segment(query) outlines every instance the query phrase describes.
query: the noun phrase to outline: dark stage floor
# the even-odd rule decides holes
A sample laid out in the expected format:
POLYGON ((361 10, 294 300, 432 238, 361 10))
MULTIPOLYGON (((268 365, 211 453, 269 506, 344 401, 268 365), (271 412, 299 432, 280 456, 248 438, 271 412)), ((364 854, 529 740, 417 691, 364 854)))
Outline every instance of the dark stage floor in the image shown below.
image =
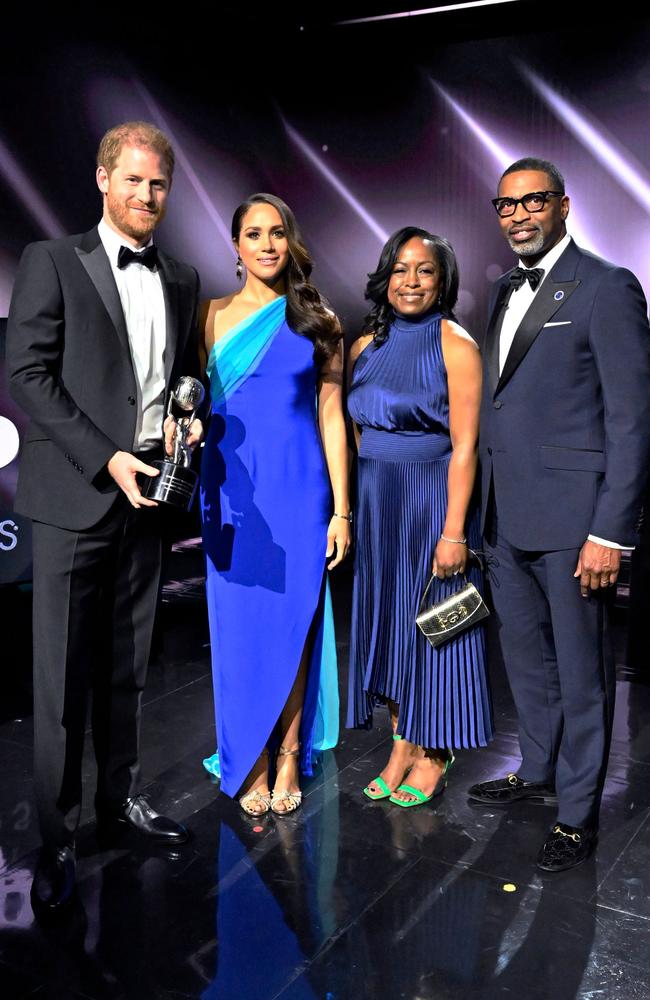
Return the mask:
MULTIPOLYGON (((147 854, 139 844, 102 853, 96 843, 91 805, 94 775, 90 753, 85 767, 86 805, 78 844, 81 911, 62 927, 42 929, 33 922, 28 891, 38 843, 31 782, 32 725, 26 693, 16 688, 0 729, 0 884, 0 995, 4 1000, 93 998, 243 1000, 304 1000, 476 998, 640 1000, 650 994, 650 687, 630 679, 619 681, 615 735, 604 802, 600 845, 595 858, 567 875, 541 876, 532 861, 554 816, 549 808, 522 803, 504 812, 469 804, 465 792, 471 782, 509 771, 517 762, 514 712, 499 668, 493 679, 499 737, 488 750, 459 754, 447 792, 435 805, 407 811, 365 799, 360 788, 381 769, 390 745, 387 718, 371 733, 346 732, 307 786, 304 807, 293 818, 250 820, 203 774, 201 758, 213 750, 213 714, 208 642, 195 552, 175 556, 174 573, 191 584, 172 586, 162 612, 159 648, 151 669, 143 721, 143 774, 154 804, 191 826, 195 838, 176 854, 157 849, 147 854)), ((346 614, 349 582, 343 575, 335 588, 342 668, 347 660, 346 614)))

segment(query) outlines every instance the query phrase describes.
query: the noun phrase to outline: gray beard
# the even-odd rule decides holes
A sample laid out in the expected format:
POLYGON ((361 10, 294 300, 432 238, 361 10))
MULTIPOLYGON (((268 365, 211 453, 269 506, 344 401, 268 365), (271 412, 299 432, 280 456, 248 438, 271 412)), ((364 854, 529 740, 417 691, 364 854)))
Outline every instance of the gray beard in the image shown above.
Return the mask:
POLYGON ((544 245, 544 238, 542 233, 538 231, 535 235, 523 243, 519 243, 509 237, 508 242, 512 250, 520 257, 525 257, 538 254, 542 252, 544 245))

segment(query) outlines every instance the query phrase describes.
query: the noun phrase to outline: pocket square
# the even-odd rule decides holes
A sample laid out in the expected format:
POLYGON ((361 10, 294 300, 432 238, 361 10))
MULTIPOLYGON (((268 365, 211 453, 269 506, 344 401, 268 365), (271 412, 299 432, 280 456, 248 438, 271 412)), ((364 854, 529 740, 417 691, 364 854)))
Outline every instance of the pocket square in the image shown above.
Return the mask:
POLYGON ((544 327, 553 327, 565 325, 572 325, 572 321, 552 321, 545 324, 544 323, 544 327))

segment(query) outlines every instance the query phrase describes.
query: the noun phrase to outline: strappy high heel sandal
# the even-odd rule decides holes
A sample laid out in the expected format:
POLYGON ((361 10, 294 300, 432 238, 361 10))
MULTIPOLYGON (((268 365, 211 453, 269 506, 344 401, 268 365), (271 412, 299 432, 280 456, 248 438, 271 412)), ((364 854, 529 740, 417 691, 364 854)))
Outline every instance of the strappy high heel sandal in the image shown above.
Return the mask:
MULTIPOLYGON (((373 801, 389 798, 394 793, 380 775, 370 781, 366 787, 364 787, 363 792, 367 797, 373 801), (374 785, 380 789, 379 793, 372 792, 370 786, 374 785)), ((393 741, 397 741, 402 740, 402 736, 394 732, 392 736, 393 741)), ((410 769, 410 765, 405 771, 403 777, 404 778, 410 769)))
MULTIPOLYGON (((448 749, 447 758, 443 770, 432 793, 428 796, 420 789, 406 783, 402 783, 391 795, 389 801, 394 804, 404 808, 418 807, 434 799, 443 793, 447 785, 447 773, 455 760, 454 754, 448 749), (414 797, 409 800, 403 800, 396 797, 396 792, 400 791, 405 792, 414 797)), ((425 757, 432 757, 432 751, 424 748, 425 757)))
MULTIPOLYGON (((253 789, 239 798, 239 804, 243 811, 249 815, 255 817, 259 817, 267 813, 271 807, 272 797, 270 792, 262 793, 257 789, 253 789)), ((268 749, 265 748, 259 756, 268 758, 268 749)))
MULTIPOLYGON (((274 789, 271 794, 271 809, 276 815, 281 816, 287 815, 297 810, 302 802, 302 790, 292 792, 287 789, 277 791, 274 789), (281 809, 276 807, 281 805, 281 809)), ((300 753, 300 746, 294 749, 290 749, 282 745, 278 749, 277 758, 284 756, 298 757, 300 753)))

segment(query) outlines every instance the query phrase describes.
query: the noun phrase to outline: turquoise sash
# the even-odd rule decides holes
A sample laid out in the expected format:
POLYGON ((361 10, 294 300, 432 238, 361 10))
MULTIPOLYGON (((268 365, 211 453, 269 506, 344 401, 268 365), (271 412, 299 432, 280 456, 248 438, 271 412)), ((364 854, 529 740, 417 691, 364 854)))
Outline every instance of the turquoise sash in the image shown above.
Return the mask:
POLYGON ((222 402, 230 398, 239 386, 256 370, 285 320, 286 304, 286 296, 281 296, 256 311, 229 330, 222 338, 215 342, 209 356, 206 371, 210 381, 212 404, 213 409, 222 402))

